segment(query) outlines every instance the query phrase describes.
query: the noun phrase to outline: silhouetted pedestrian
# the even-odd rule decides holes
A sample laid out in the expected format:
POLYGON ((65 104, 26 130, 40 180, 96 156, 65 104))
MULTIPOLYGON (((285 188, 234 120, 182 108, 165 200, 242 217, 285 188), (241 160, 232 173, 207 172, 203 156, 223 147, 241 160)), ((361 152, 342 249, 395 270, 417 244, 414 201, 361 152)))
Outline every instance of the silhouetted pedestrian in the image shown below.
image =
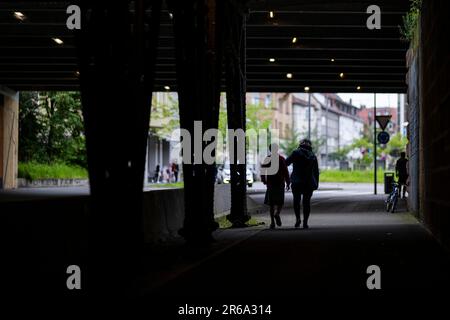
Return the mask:
POLYGON ((160 167, 159 163, 156 167, 154 175, 154 182, 157 183, 159 182, 160 174, 160 167))
POLYGON ((408 171, 408 159, 406 159, 406 154, 405 152, 401 152, 400 157, 397 161, 396 164, 395 169, 398 180, 399 187, 400 193, 400 197, 402 194, 402 198, 405 198, 406 192, 407 181, 409 176, 408 171))
POLYGON ((270 228, 273 229, 275 228, 275 220, 277 226, 281 226, 282 224, 280 216, 280 213, 284 204, 285 192, 285 188, 289 189, 290 182, 289 173, 286 164, 285 158, 280 155, 274 150, 271 155, 266 158, 262 166, 262 172, 265 172, 264 168, 267 168, 271 166, 271 161, 272 157, 278 156, 279 164, 276 173, 270 175, 266 174, 262 174, 261 177, 262 182, 267 186, 264 203, 270 206, 270 215, 271 221, 270 228), (275 206, 276 208, 276 214, 275 211, 275 206))
POLYGON ((173 162, 172 165, 172 172, 174 176, 174 182, 178 182, 178 178, 179 166, 177 163, 173 162))
POLYGON ((314 190, 318 190, 319 180, 319 172, 317 159, 312 150, 312 146, 311 141, 307 139, 303 139, 300 143, 299 147, 295 150, 292 153, 286 160, 287 167, 293 163, 293 170, 291 176, 291 185, 293 196, 294 208, 296 219, 295 227, 297 228, 301 225, 300 208, 300 204, 303 195, 303 228, 308 229, 308 221, 311 209, 310 201, 314 190))

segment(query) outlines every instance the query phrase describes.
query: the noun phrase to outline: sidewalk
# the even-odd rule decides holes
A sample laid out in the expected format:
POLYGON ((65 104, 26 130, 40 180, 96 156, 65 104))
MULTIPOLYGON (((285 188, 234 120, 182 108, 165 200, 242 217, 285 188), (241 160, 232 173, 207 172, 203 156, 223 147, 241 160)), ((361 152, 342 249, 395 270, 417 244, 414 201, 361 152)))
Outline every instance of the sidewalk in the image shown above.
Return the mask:
MULTIPOLYGON (((188 269, 168 269, 170 281, 146 291, 150 296, 205 297, 265 297, 291 295, 292 288, 296 288, 296 296, 347 295, 369 295, 366 285, 368 265, 376 265, 381 268, 383 294, 405 294, 409 296, 425 292, 436 293, 447 289, 450 284, 450 261, 449 256, 417 221, 405 211, 404 203, 400 203, 399 212, 394 214, 386 213, 383 209, 384 196, 380 195, 341 196, 337 193, 320 197, 313 204, 309 230, 294 229, 294 216, 291 203, 286 203, 286 208, 282 213, 283 227, 270 231, 267 226, 240 230, 222 230, 220 237, 233 239, 230 246, 219 244, 220 250, 211 250, 209 258, 195 263, 188 269)), ((268 221, 265 213, 258 218, 268 221)), ((179 256, 180 261, 186 258, 179 256)))

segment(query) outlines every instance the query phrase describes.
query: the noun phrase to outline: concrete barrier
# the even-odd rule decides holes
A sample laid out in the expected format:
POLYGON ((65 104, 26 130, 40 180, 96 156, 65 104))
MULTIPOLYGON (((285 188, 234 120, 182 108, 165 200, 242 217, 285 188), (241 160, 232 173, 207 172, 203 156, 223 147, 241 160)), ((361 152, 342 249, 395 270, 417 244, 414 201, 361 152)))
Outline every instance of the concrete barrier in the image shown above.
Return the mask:
MULTIPOLYGON (((160 241, 164 241, 177 236, 178 230, 182 227, 184 219, 184 189, 180 188, 176 189, 170 189, 154 190, 144 193, 144 200, 143 221, 145 240, 146 243, 154 243, 160 241)), ((231 205, 230 185, 216 185, 214 199, 214 213, 217 217, 229 212, 231 205)))
POLYGON ((184 190, 180 188, 178 189, 171 189, 155 190, 144 193, 144 199, 143 222, 145 242, 148 243, 152 243, 160 241, 164 241, 170 238, 177 236, 177 232, 182 226, 184 218, 184 190))
MULTIPOLYGON (((143 197, 143 211, 142 218, 145 243, 154 243, 164 241, 178 236, 178 230, 182 227, 184 220, 184 188, 173 188, 171 189, 158 189, 144 192, 143 197)), ((0 204, 1 213, 5 212, 11 215, 12 221, 16 220, 11 212, 20 211, 22 217, 32 215, 35 222, 32 228, 38 230, 45 230, 52 224, 45 224, 41 226, 40 221, 45 221, 51 211, 65 222, 60 225, 62 229, 71 229, 70 223, 74 222, 79 226, 84 226, 85 222, 81 221, 86 214, 89 201, 89 196, 78 196, 50 197, 45 198, 21 200, 13 197, 9 200, 3 200, 0 204)), ((216 218, 229 213, 231 206, 231 200, 230 185, 216 185, 215 189, 214 204, 214 214, 216 218)), ((250 214, 258 213, 261 207, 248 197, 247 205, 250 214)), ((52 234, 53 230, 48 230, 48 234, 52 234)), ((21 219, 17 219, 18 224, 21 219)))
POLYGON ((90 182, 86 179, 48 179, 30 180, 19 178, 18 181, 18 188, 33 188, 56 187, 71 187, 88 186, 90 182))
POLYGON ((231 208, 231 185, 227 184, 216 184, 215 186, 214 203, 214 212, 215 216, 219 216, 226 212, 229 212, 231 208))

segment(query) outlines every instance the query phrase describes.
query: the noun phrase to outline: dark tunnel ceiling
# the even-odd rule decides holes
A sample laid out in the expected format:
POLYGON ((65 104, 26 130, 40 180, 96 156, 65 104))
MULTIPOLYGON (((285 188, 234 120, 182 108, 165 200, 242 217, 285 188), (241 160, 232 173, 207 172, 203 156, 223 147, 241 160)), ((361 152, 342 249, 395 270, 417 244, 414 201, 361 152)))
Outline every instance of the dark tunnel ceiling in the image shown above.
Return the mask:
MULTIPOLYGON (((409 8, 409 0, 342 1, 330 0, 303 1, 255 0, 250 3, 250 12, 247 24, 247 90, 257 92, 300 92, 307 86, 314 92, 358 92, 357 87, 363 92, 406 92, 405 80, 406 70, 405 56, 409 43, 400 40, 399 26, 402 22, 402 17, 409 8), (371 3, 381 7, 381 30, 369 30, 366 26, 367 15, 366 10, 371 3), (274 18, 270 18, 269 11, 274 11, 274 18), (291 80, 286 77, 287 73, 293 74, 291 80), (292 43, 292 37, 297 37, 297 43, 292 43), (270 62, 269 58, 274 58, 276 62, 270 62), (344 78, 340 79, 340 73, 344 73, 344 78)), ((16 90, 78 90, 76 53, 73 34, 65 25, 67 15, 65 11, 70 2, 62 1, 1 1, 0 6, 0 84, 16 90), (14 11, 20 11, 28 18, 22 22, 14 17, 14 11), (65 42, 61 45, 56 44, 51 38, 60 38, 65 42)), ((155 91, 162 91, 166 85, 176 91, 174 49, 172 22, 168 12, 164 10, 161 21, 161 32, 159 40, 155 91)))

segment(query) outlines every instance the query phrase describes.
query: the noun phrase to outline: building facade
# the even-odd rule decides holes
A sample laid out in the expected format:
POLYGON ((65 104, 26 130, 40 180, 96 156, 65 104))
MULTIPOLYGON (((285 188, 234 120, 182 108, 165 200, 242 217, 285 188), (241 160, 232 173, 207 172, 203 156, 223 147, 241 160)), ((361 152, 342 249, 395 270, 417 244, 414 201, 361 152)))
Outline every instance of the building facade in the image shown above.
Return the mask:
MULTIPOLYGON (((247 93, 247 103, 258 104, 262 107, 269 108, 274 112, 270 129, 276 131, 281 142, 292 139, 294 134, 300 139, 309 137, 317 147, 319 164, 322 168, 327 167, 339 167, 340 163, 332 159, 331 155, 337 152, 343 147, 349 146, 357 139, 362 137, 364 125, 358 114, 359 108, 351 104, 344 101, 336 94, 308 93, 247 93)), ((355 160, 359 158, 361 154, 356 153, 352 153, 348 155, 350 160, 355 160)))
MULTIPOLYGON (((400 131, 401 126, 398 109, 397 107, 376 107, 376 116, 382 116, 391 115, 391 118, 385 130, 390 134, 394 134, 400 131)), ((367 108, 364 106, 362 106, 358 113, 359 116, 367 127, 373 127, 374 119, 374 108, 367 108)))
MULTIPOLYGON (((302 137, 306 137, 310 136, 311 140, 317 145, 319 164, 323 168, 338 167, 343 165, 338 161, 331 156, 341 150, 341 148, 351 145, 354 141, 362 136, 364 126, 362 121, 358 116, 358 108, 344 101, 337 94, 305 93, 295 93, 293 101, 294 115, 292 121, 296 133, 302 137)), ((351 163, 361 156, 357 153, 351 153, 347 156, 351 163)))

